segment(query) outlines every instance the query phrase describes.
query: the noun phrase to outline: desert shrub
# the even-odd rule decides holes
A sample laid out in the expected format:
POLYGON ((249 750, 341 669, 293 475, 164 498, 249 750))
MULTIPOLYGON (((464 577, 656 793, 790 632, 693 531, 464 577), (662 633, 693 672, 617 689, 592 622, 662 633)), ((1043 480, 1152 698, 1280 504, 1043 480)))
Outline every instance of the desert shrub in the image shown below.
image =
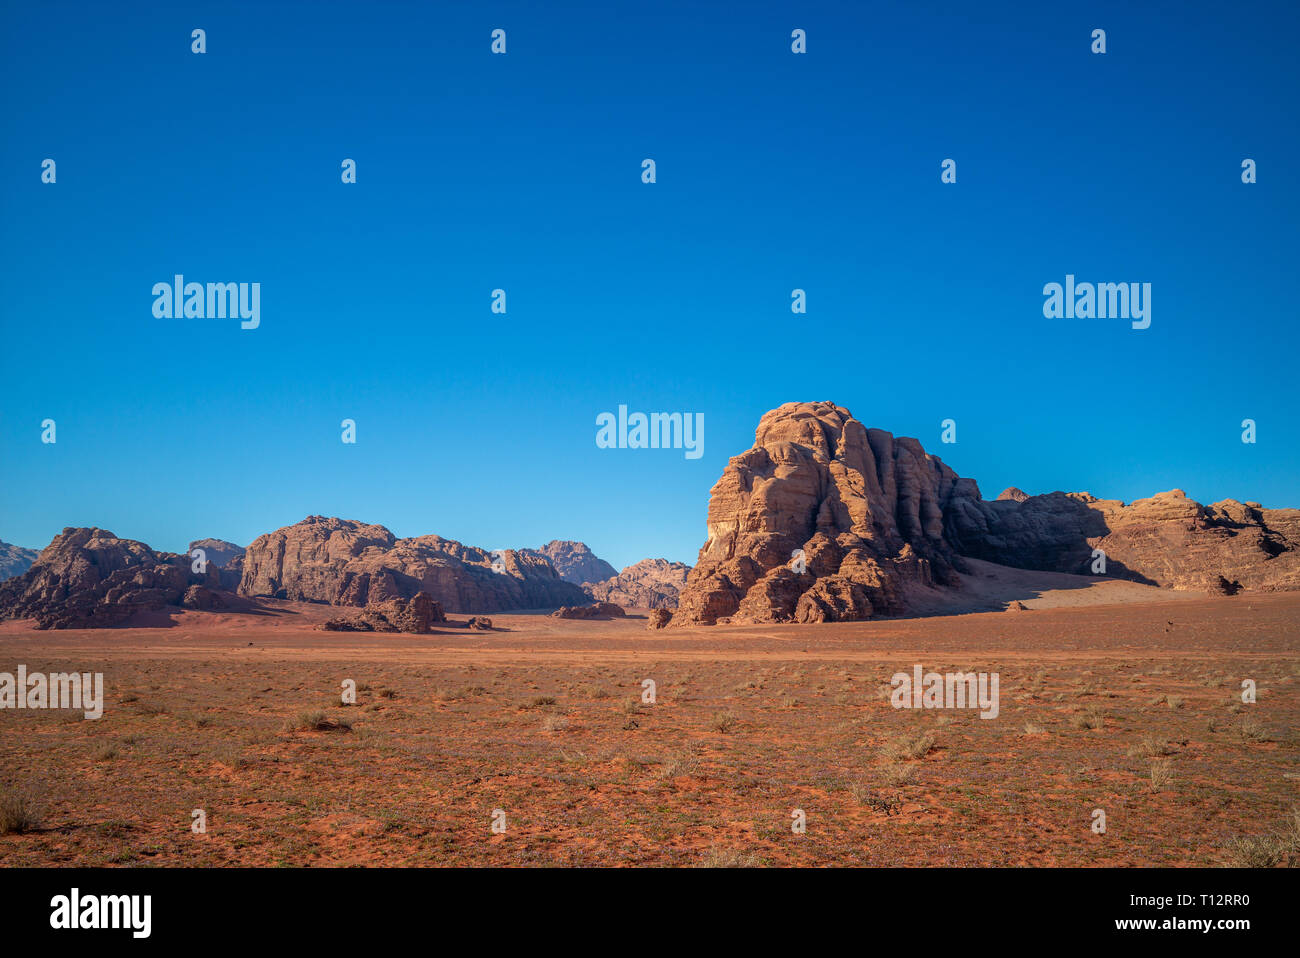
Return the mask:
POLYGON ((14 790, 5 789, 0 791, 0 834, 20 834, 32 831, 39 825, 39 812, 33 799, 25 793, 14 790))
POLYGON ((729 733, 735 729, 739 723, 739 719, 732 711, 724 711, 716 714, 710 724, 710 728, 715 731, 725 734, 729 733))
POLYGON ((932 732, 924 731, 913 731, 899 735, 881 745, 878 750, 881 757, 890 761, 899 761, 922 758, 933 749, 936 739, 932 732))

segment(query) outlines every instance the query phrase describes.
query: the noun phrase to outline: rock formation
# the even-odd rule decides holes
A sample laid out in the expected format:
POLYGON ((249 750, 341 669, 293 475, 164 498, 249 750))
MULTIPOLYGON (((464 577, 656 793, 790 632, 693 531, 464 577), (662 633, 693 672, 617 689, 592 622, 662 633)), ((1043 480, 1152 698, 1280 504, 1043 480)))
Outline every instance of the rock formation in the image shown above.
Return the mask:
POLYGON ((881 430, 868 430, 845 409, 827 402, 786 404, 761 417, 753 449, 732 459, 710 494, 706 542, 682 592, 672 625, 783 621, 845 621, 904 612, 903 583, 955 584, 958 558, 944 537, 943 514, 955 500, 980 497, 974 480, 962 479, 935 457, 927 455, 915 439, 899 438, 881 430))
POLYGON ((321 628, 331 631, 388 632, 398 632, 414 634, 429 634, 434 623, 445 623, 447 619, 440 604, 432 599, 426 592, 420 591, 409 600, 399 598, 368 605, 363 610, 359 618, 338 617, 328 620, 321 628))
POLYGON ((553 540, 537 550, 529 549, 518 550, 521 554, 548 559, 564 581, 579 585, 585 583, 602 581, 617 575, 616 570, 609 563, 595 555, 585 543, 571 541, 553 540))
POLYGON ((22 574, 30 568, 39 553, 35 550, 23 548, 0 541, 0 582, 22 574))
POLYGON ((620 606, 606 602, 600 602, 594 605, 580 606, 565 606, 550 613, 554 617, 569 619, 621 618, 626 616, 625 610, 620 606))
POLYGON ((1232 593, 1240 589, 1269 591, 1300 588, 1300 509, 1265 509, 1259 504, 1226 500, 1206 506, 1188 498, 1178 489, 1127 504, 1116 500, 1099 500, 1087 493, 1053 493, 1014 500, 990 502, 970 500, 956 504, 946 517, 947 536, 960 553, 1020 568, 1089 574, 1104 552, 1105 574, 1175 589, 1232 593))
POLYGON ((257 538, 245 550, 240 594, 251 596, 266 596, 360 607, 399 598, 406 599, 423 590, 444 608, 465 613, 550 608, 587 600, 581 588, 562 580, 547 558, 507 550, 495 554, 433 535, 398 539, 386 527, 342 519, 314 516, 257 538))
POLYGON ((960 478, 938 458, 926 454, 917 441, 866 428, 843 407, 823 402, 786 404, 761 417, 754 447, 733 459, 711 491, 706 541, 683 589, 671 624, 844 621, 904 613, 912 585, 958 585, 965 555, 1018 568, 1087 574, 1102 571, 1096 560, 1104 553, 1104 574, 1172 588, 1226 593, 1300 588, 1300 509, 1271 509, 1230 499, 1204 507, 1177 490, 1127 504, 1075 492, 1030 496, 1012 486, 991 502, 982 499, 975 480, 960 478))
POLYGON ((687 564, 659 559, 646 559, 624 569, 618 575, 597 583, 585 583, 584 588, 595 600, 611 602, 625 607, 655 609, 675 609, 691 568, 687 564))
POLYGON ((667 626, 671 619, 672 615, 668 609, 661 608, 651 610, 648 619, 647 628, 651 630, 656 630, 661 629, 667 626))
POLYGON ((141 542, 117 538, 110 532, 96 528, 67 528, 42 551, 27 572, 0 584, 0 618, 35 618, 39 629, 95 628, 120 625, 141 611, 179 605, 188 595, 191 602, 211 602, 204 593, 188 591, 195 585, 211 592, 220 588, 217 570, 210 567, 205 574, 192 573, 190 557, 168 553, 157 553, 141 542))

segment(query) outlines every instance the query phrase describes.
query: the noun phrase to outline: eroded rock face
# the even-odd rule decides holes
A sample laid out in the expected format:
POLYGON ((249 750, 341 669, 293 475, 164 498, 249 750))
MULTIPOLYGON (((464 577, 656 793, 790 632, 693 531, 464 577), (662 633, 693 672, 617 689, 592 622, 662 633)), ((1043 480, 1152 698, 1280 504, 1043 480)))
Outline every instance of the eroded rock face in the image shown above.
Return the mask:
POLYGON ((982 499, 975 481, 961 478, 912 440, 862 426, 847 410, 829 403, 786 403, 761 418, 754 447, 732 460, 710 494, 707 540, 681 594, 671 625, 733 623, 845 621, 905 613, 911 586, 956 585, 963 555, 1024 569, 1090 574, 1103 552, 1106 575, 1172 588, 1227 594, 1300 588, 1300 509, 1272 509, 1228 499, 1205 507, 1176 490, 1131 503, 1098 499, 1085 492, 1031 496, 1012 486, 991 503, 982 499))
POLYGON ((947 516, 948 538, 961 553, 1016 567, 1085 574, 1092 573, 1098 548, 1105 554, 1105 574, 1175 589, 1234 594, 1239 590, 1272 591, 1300 588, 1300 509, 1265 509, 1258 504, 1225 500, 1206 507, 1177 489, 1127 504, 1117 500, 1099 500, 1087 493, 1052 493, 1017 501, 961 502, 947 516))
POLYGON ((424 592, 419 592, 410 599, 393 599, 365 606, 359 617, 343 616, 332 618, 321 627, 329 631, 343 631, 430 634, 434 624, 447 622, 442 606, 424 592))
POLYGON ((39 554, 37 550, 23 548, 0 541, 0 582, 22 574, 28 570, 39 554))
POLYGON ((548 559, 563 580, 578 585, 605 580, 616 575, 617 571, 609 563, 595 555, 585 543, 565 540, 554 540, 536 550, 530 549, 518 550, 521 554, 548 559))
POLYGON ((944 537, 944 512, 957 500, 980 497, 975 481, 960 478, 937 458, 926 454, 917 441, 866 428, 845 409, 828 402, 786 404, 761 417, 753 449, 733 459, 711 491, 707 540, 681 594, 672 625, 712 624, 723 618, 735 623, 848 621, 904 612, 901 584, 909 580, 928 585, 954 582, 959 559, 944 537))
POLYGON ((38 629, 100 628, 123 624, 138 612, 179 605, 192 585, 213 592, 221 587, 216 569, 210 567, 205 574, 192 573, 190 557, 167 553, 157 553, 139 541, 120 539, 104 529, 68 527, 39 554, 28 572, 0 584, 0 618, 35 618, 38 629))
POLYGON ((398 539, 385 527, 348 520, 315 516, 259 537, 247 547, 239 593, 362 607, 395 599, 408 599, 423 591, 444 608, 466 613, 548 608, 586 600, 581 588, 563 581, 547 559, 510 550, 496 554, 433 535, 398 539))
POLYGON ((624 569, 618 575, 597 583, 585 583, 584 588, 595 600, 615 603, 623 607, 657 609, 675 609, 691 567, 683 563, 671 562, 664 559, 646 559, 624 569))
POLYGON ((671 619, 672 613, 666 608, 652 609, 648 617, 647 628, 651 630, 657 630, 666 627, 671 619))

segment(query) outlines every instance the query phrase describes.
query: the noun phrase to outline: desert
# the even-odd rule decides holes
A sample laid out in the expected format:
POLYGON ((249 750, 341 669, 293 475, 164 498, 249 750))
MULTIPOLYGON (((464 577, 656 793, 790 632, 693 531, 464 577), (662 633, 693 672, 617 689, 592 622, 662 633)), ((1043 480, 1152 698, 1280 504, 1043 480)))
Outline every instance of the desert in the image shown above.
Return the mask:
POLYGON ((256 537, 248 546, 206 537, 176 555, 97 527, 69 527, 0 587, 0 663, 66 688, 71 671, 103 692, 84 713, 20 693, 0 700, 0 844, 6 865, 797 866, 1187 866, 1296 864, 1300 846, 1296 799, 1300 664, 1300 511, 1227 500, 1204 506, 1177 489, 1128 503, 1080 493, 1004 491, 993 501, 914 440, 867 427, 834 402, 787 403, 761 416, 752 448, 732 458, 709 494, 705 541, 693 566, 652 557, 617 570, 582 542, 557 538, 539 547, 487 550, 434 534, 399 537, 382 524, 316 515, 256 537))

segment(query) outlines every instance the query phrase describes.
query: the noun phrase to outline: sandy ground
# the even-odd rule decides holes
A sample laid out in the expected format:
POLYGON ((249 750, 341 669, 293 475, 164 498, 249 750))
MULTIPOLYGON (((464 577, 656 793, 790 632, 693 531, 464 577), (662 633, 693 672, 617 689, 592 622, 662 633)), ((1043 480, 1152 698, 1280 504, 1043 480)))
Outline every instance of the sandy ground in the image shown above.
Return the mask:
MULTIPOLYGON (((8 803, 21 794, 36 810, 30 831, 0 835, 0 860, 7 865, 625 865, 1196 865, 1282 859, 1300 778, 1300 594, 1185 596, 1122 583, 1061 581, 1034 574, 1011 590, 1031 609, 817 626, 740 626, 650 632, 642 615, 614 621, 564 621, 541 615, 493 615, 498 631, 479 634, 453 624, 429 636, 327 633, 317 630, 330 608, 262 601, 254 614, 181 613, 126 630, 38 632, 23 623, 0 624, 0 671, 100 671, 106 678, 106 711, 97 722, 66 711, 0 710, 0 780, 8 803), (986 721, 970 709, 900 710, 890 706, 890 677, 917 664, 928 670, 998 672, 1000 715, 986 721), (358 684, 356 705, 339 702, 344 679, 358 684), (1242 704, 1241 680, 1257 683, 1258 702, 1242 704), (206 814, 206 834, 190 831, 195 808, 206 814), (319 715, 344 724, 330 731, 311 729, 319 715), (644 679, 656 682, 656 702, 642 702, 644 679), (1092 831, 1095 809, 1106 812, 1106 833, 1092 831), (791 830, 796 809, 807 819, 804 834, 791 830), (491 832, 495 811, 504 813, 505 833, 491 832)), ((961 600, 971 607, 1008 602, 1005 580, 982 580, 976 569, 961 600)))

